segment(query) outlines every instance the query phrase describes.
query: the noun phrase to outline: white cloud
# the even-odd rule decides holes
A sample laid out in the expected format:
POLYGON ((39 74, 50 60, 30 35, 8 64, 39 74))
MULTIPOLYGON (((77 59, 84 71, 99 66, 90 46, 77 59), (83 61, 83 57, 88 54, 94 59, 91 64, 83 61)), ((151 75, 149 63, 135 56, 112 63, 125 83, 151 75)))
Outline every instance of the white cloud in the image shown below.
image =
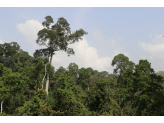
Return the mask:
POLYGON ((18 32, 19 30, 25 37, 31 41, 33 41, 37 39, 37 35, 38 31, 44 28, 41 23, 40 23, 36 20, 28 20, 24 23, 26 24, 23 24, 21 23, 17 25, 18 32))
POLYGON ((150 54, 145 56, 144 55, 144 59, 146 58, 151 63, 151 67, 154 68, 154 69, 156 72, 161 71, 163 71, 164 67, 164 54, 163 56, 164 52, 164 38, 161 37, 164 35, 160 34, 156 35, 151 34, 150 38, 151 38, 149 43, 144 41, 143 42, 139 42, 139 46, 145 51, 150 54))
POLYGON ((0 38, 0 44, 3 44, 3 42, 0 38))
MULTIPOLYGON (((115 55, 118 55, 119 53, 123 53, 127 56, 128 56, 127 53, 123 52, 123 49, 120 48, 114 51, 114 54, 109 57, 102 57, 104 58, 99 57, 99 56, 96 49, 94 47, 90 47, 88 44, 87 40, 83 38, 83 40, 69 46, 69 47, 74 49, 75 53, 75 55, 70 55, 72 56, 68 57, 66 52, 60 51, 56 52, 54 56, 53 55, 52 65, 57 69, 61 66, 65 67, 66 68, 68 67, 69 63, 73 62, 77 64, 79 67, 79 68, 83 67, 88 68, 86 67, 91 67, 96 70, 101 71, 107 71, 112 74, 114 67, 111 66, 111 63, 115 55)), ((17 25, 17 29, 27 38, 27 41, 31 42, 32 45, 35 46, 35 49, 45 48, 45 46, 38 46, 35 42, 37 38, 37 34, 39 30, 43 29, 43 26, 36 20, 29 20, 22 24, 22 23, 17 25), (36 47, 37 46, 39 47, 36 47)), ((103 40, 103 36, 99 32, 95 32, 95 35, 99 37, 96 37, 103 40), (98 35, 99 34, 101 35, 98 35), (96 34, 97 33, 97 35, 96 34)), ((110 39, 109 45, 115 46, 115 41, 114 39, 110 39)))
POLYGON ((145 51, 149 52, 150 54, 151 59, 155 58, 164 59, 164 54, 163 56, 164 52, 164 38, 161 37, 164 35, 155 35, 155 38, 151 40, 152 43, 139 42, 140 47, 145 51))
POLYGON ((52 65, 56 68, 58 69, 60 66, 64 66, 62 67, 67 68, 69 64, 69 63, 73 62, 77 64, 79 66, 79 70, 82 67, 86 67, 84 68, 90 67, 94 69, 94 70, 103 71, 108 71, 109 73, 113 73, 114 66, 113 68, 111 65, 111 63, 115 55, 118 55, 119 53, 123 53, 127 56, 129 56, 125 51, 124 53, 122 48, 115 50, 114 54, 109 57, 106 57, 100 58, 98 54, 96 49, 92 47, 89 46, 86 39, 84 37, 83 40, 77 43, 70 45, 70 47, 74 49, 75 52, 75 56, 71 55, 69 58, 65 52, 58 51, 53 57, 52 65))
POLYGON ((18 24, 17 27, 18 31, 22 33, 27 39, 26 41, 30 41, 28 42, 32 43, 33 47, 36 48, 37 48, 36 40, 37 38, 37 34, 40 30, 44 28, 41 23, 40 23, 36 20, 27 20, 24 24, 22 23, 18 24))
POLYGON ((52 63, 56 68, 59 68, 61 66, 66 67, 64 68, 68 67, 69 63, 73 62, 77 64, 79 67, 79 68, 83 67, 88 68, 86 67, 91 67, 96 70, 101 71, 105 70, 108 71, 110 71, 106 68, 109 66, 110 66, 111 62, 111 58, 108 57, 100 58, 99 57, 96 49, 92 47, 89 47, 89 46, 86 40, 83 37, 83 40, 77 43, 70 45, 70 47, 74 49, 75 53, 75 56, 70 56, 69 58, 65 52, 61 52, 61 51, 56 52, 56 55, 54 55, 52 63))

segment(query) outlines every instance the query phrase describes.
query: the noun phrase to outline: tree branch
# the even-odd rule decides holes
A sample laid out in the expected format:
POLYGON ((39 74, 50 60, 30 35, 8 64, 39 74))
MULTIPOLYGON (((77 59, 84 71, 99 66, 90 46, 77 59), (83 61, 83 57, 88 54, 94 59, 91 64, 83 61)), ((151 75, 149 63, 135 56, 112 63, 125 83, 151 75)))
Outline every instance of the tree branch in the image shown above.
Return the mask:
POLYGON ((45 42, 43 43, 48 47, 45 42))

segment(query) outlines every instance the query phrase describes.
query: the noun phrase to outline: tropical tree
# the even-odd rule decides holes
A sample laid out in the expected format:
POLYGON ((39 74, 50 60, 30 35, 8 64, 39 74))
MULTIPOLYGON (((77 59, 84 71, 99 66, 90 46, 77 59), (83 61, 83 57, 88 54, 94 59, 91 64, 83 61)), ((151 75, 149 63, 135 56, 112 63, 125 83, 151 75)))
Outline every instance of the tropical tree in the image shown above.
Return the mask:
POLYGON ((21 51, 22 51, 20 48, 19 44, 16 43, 18 42, 10 42, 12 43, 8 43, 0 44, 0 56, 9 57, 9 56, 12 57, 16 52, 21 51))
MULTIPOLYGON (((46 15, 45 20, 42 24, 45 28, 43 29, 38 32, 38 37, 36 41, 37 44, 46 46, 48 48, 42 49, 41 49, 38 51, 43 53, 46 57, 50 58, 49 62, 52 63, 52 59, 54 54, 55 54, 55 51, 63 50, 63 51, 67 52, 68 56, 71 55, 75 54, 74 50, 72 48, 68 48, 68 45, 77 42, 81 39, 82 41, 82 37, 84 34, 88 34, 82 29, 78 30, 72 33, 71 32, 69 25, 69 24, 66 19, 65 19, 62 17, 58 19, 57 23, 51 26, 52 23, 54 22, 52 17, 51 16, 47 16, 46 15), (48 41, 47 45, 46 42, 46 41, 48 41)), ((48 96, 49 75, 48 73, 47 75, 46 90, 48 96)))
MULTIPOLYGON (((164 71, 160 71, 155 73, 155 74, 162 76, 164 78, 164 72, 164 71)), ((163 80, 162 86, 164 87, 164 79, 163 80)))
POLYGON ((69 73, 70 71, 70 75, 74 80, 76 82, 77 82, 78 74, 78 65, 74 63, 70 63, 68 67, 69 73))
POLYGON ((79 77, 78 80, 78 84, 81 85, 81 86, 84 91, 87 87, 89 91, 89 86, 90 82, 89 79, 91 75, 89 71, 87 70, 89 69, 82 68, 78 70, 79 77))
POLYGON ((90 84, 90 88, 98 81, 98 77, 95 75, 91 75, 89 78, 90 84))
MULTIPOLYGON (((119 78, 117 80, 118 86, 121 87, 122 87, 124 82, 123 83, 123 78, 124 78, 123 74, 127 69, 128 68, 133 68, 134 67, 134 63, 131 61, 129 61, 129 58, 125 56, 123 55, 125 54, 118 54, 118 55, 113 58, 115 59, 113 59, 111 64, 112 66, 116 65, 116 69, 114 69, 113 73, 115 74, 119 73, 119 78)), ((122 116, 123 114, 123 108, 122 110, 122 116)), ((123 98, 120 100, 123 101, 123 98)))
POLYGON ((140 60, 138 65, 137 66, 136 64, 134 69, 130 68, 128 68, 124 74, 125 78, 124 79, 124 88, 122 88, 123 97, 124 99, 122 103, 121 102, 121 107, 126 107, 124 106, 128 104, 128 102, 131 102, 133 108, 136 108, 136 112, 135 115, 154 116, 163 116, 164 114, 163 107, 164 109, 164 102, 163 95, 164 97, 163 88, 161 85, 163 77, 159 75, 156 75, 154 71, 151 67, 151 63, 150 63, 146 60, 140 60))
POLYGON ((46 104, 45 105, 46 97, 45 99, 46 95, 46 92, 42 89, 40 89, 36 92, 35 92, 34 96, 33 96, 31 101, 26 101, 23 106, 17 108, 15 112, 15 115, 20 116, 51 116, 55 115, 55 111, 52 110, 51 107, 46 104))
POLYGON ((98 71, 97 70, 93 70, 93 75, 100 76, 98 71))
POLYGON ((92 75, 94 75, 93 69, 90 67, 87 68, 88 70, 91 74, 92 75))
POLYGON ((15 65, 14 67, 14 60, 16 60, 12 57, 8 57, 0 56, 0 63, 1 63, 6 67, 13 69, 14 69, 15 65))
POLYGON ((3 104, 5 99, 9 97, 10 93, 8 92, 10 91, 7 84, 6 86, 3 80, 2 82, 2 80, 3 72, 7 70, 6 66, 5 68, 4 66, 1 62, 0 64, 0 93, 1 107, 1 114, 3 111, 2 112, 3 108, 3 104))
POLYGON ((99 79, 94 85, 91 89, 91 90, 86 93, 88 94, 87 101, 87 105, 92 112, 96 112, 96 115, 119 115, 120 113, 119 114, 120 110, 119 112, 119 106, 115 100, 113 99, 114 95, 114 91, 111 89, 110 88, 110 81, 107 79, 99 79))
POLYGON ((106 71, 101 71, 103 72, 99 72, 100 77, 101 76, 108 77, 108 72, 106 71))
POLYGON ((52 91, 53 102, 51 102, 52 106, 52 109, 56 111, 56 115, 61 116, 74 116, 85 115, 89 115, 89 113, 88 111, 83 104, 82 104, 80 95, 80 91, 76 86, 74 81, 70 75, 69 71, 65 71, 65 73, 60 75, 60 76, 55 86, 55 88, 53 92, 52 91))
MULTIPOLYGON (((21 92, 24 88, 24 81, 22 81, 21 76, 21 74, 17 72, 16 73, 12 73, 12 70, 8 68, 3 68, 2 78, 1 76, 0 81, 1 88, 0 86, 1 101, 2 99, 1 104, 1 112, 2 114, 3 104, 5 101, 8 102, 9 102, 10 99, 8 98, 14 97, 14 99, 12 99, 13 103, 13 106, 11 107, 9 106, 4 108, 7 110, 11 113, 13 112, 11 110, 16 107, 17 103, 13 100, 15 100, 16 97, 17 99, 17 94, 21 92)), ((20 102, 20 99, 19 100, 20 102)))

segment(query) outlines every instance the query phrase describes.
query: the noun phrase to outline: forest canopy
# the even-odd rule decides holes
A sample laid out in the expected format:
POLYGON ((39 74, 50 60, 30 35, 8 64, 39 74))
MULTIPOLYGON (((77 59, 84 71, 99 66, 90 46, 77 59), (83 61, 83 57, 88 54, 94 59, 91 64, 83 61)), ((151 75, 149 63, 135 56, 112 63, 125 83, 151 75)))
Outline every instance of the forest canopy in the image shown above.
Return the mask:
POLYGON ((15 42, 0 44, 0 99, 1 105, 0 107, 1 111, 0 115, 3 116, 163 116, 164 114, 164 81, 163 83, 164 72, 160 71, 156 73, 152 67, 151 69, 151 63, 146 60, 139 60, 138 64, 133 63, 128 57, 123 54, 119 54, 114 57, 111 64, 114 68, 113 73, 109 73, 106 71, 101 71, 101 72, 90 67, 86 68, 79 68, 78 64, 74 63, 70 63, 66 69, 61 65, 55 72, 55 66, 52 66, 52 59, 56 51, 65 51, 69 56, 74 55, 76 51, 68 47, 68 46, 81 40, 84 35, 89 34, 82 29, 76 30, 73 34, 66 19, 62 17, 54 24, 53 18, 50 16, 46 16, 45 20, 42 24, 45 28, 39 31, 37 35, 36 43, 45 46, 45 49, 37 49, 31 57, 28 52, 22 50, 17 42, 15 42), (48 39, 48 43, 46 43, 48 39))

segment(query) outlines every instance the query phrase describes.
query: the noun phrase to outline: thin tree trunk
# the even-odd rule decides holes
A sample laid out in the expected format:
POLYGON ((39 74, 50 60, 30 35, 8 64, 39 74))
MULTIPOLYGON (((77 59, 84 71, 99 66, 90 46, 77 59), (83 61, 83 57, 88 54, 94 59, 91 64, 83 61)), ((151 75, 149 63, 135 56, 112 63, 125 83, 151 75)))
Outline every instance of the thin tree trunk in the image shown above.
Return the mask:
POLYGON ((3 105, 4 99, 1 103, 1 112, 2 114, 3 105))
POLYGON ((46 74, 46 65, 48 64, 45 64, 45 74, 43 78, 42 85, 42 90, 43 88, 44 81, 46 74))
MULTIPOLYGON (((47 76, 46 89, 45 90, 48 96, 48 92, 49 80, 49 74, 47 72, 47 76)), ((51 54, 50 64, 51 64, 53 56, 53 54, 51 54)))
POLYGON ((89 90, 89 83, 88 85, 88 92, 89 90))
MULTIPOLYGON (((47 94, 46 97, 47 99, 48 97, 48 93, 49 81, 49 73, 47 73, 47 80, 46 85, 46 89, 45 89, 47 94)), ((53 53, 51 53, 50 64, 51 66, 52 59, 53 57, 53 53)), ((53 44, 53 49, 54 47, 54 42, 53 44)), ((48 58, 49 60, 49 55, 48 58)), ((46 103, 47 103, 47 102, 46 101, 46 103)))
MULTIPOLYGON (((47 72, 47 76, 46 89, 45 90, 47 94, 46 97, 47 100, 48 100, 48 93, 49 81, 49 74, 47 72)), ((46 105, 48 102, 48 101, 47 102, 46 100, 46 105)))
POLYGON ((48 96, 48 92, 49 80, 49 74, 47 72, 47 76, 46 89, 45 90, 48 96))

